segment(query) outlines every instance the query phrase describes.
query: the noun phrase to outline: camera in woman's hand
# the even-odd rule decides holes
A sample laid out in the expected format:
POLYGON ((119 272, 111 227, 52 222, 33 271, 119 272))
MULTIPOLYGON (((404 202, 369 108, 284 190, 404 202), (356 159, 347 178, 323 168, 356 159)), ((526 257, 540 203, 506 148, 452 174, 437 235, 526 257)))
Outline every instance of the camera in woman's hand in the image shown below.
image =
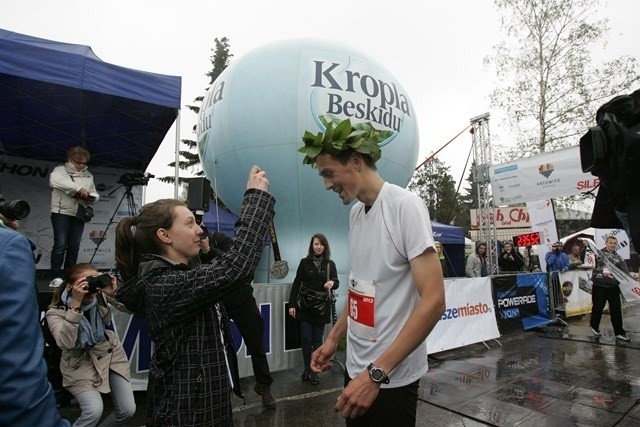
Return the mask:
POLYGON ((87 277, 88 290, 88 294, 93 294, 97 293, 98 289, 102 289, 111 285, 112 280, 110 275, 105 273, 100 275, 96 276, 87 277))

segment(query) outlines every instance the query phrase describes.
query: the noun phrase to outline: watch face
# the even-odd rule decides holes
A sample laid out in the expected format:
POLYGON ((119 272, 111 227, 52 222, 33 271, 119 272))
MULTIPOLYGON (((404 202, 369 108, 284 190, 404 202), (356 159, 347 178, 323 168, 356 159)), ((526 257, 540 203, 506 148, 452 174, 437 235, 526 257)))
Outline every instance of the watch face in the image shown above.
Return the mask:
POLYGON ((377 369, 373 369, 372 372, 372 376, 375 381, 382 381, 384 376, 383 372, 381 370, 377 369))

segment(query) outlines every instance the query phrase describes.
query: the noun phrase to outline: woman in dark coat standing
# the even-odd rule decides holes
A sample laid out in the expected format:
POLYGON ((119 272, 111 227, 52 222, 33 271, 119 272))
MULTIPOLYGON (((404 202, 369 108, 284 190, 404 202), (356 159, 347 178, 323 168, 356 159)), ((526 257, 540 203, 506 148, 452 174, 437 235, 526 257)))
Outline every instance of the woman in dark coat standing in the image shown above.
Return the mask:
POLYGON ((301 260, 290 292, 289 303, 289 314, 300 321, 301 337, 301 342, 304 364, 304 370, 301 377, 302 381, 310 381, 314 385, 319 384, 318 374, 311 371, 310 366, 312 352, 321 345, 325 325, 331 321, 330 295, 329 291, 337 289, 339 285, 337 270, 335 264, 330 258, 330 250, 328 241, 323 234, 317 233, 311 238, 307 256, 301 260), (323 315, 309 307, 299 307, 298 296, 302 287, 306 288, 302 292, 309 290, 317 293, 325 298, 325 308, 323 315))

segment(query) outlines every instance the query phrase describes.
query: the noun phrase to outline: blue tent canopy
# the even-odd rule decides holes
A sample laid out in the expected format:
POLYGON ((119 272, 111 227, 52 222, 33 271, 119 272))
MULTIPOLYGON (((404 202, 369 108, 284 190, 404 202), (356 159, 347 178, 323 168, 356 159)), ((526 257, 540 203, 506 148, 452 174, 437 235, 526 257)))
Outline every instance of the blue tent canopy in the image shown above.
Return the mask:
POLYGON ((443 224, 434 221, 432 224, 432 230, 434 235, 434 239, 442 243, 445 255, 446 263, 446 277, 464 277, 465 257, 464 249, 465 241, 465 229, 462 227, 443 224))
POLYGON ((465 232, 463 227, 448 225, 432 221, 432 228, 435 240, 439 241, 444 244, 458 244, 465 245, 465 232))
POLYGON ((140 171, 145 170, 177 115, 180 106, 181 78, 125 68, 104 62, 95 55, 90 47, 47 40, 0 29, 0 136, 0 154, 43 160, 58 159, 64 161, 68 147, 82 145, 91 152, 91 165, 96 166, 116 167, 140 171))
POLYGON ((218 231, 223 232, 232 238, 234 233, 234 226, 237 219, 237 216, 230 212, 222 208, 216 208, 215 201, 211 200, 210 203, 210 209, 202 216, 202 223, 207 227, 210 232, 218 231))

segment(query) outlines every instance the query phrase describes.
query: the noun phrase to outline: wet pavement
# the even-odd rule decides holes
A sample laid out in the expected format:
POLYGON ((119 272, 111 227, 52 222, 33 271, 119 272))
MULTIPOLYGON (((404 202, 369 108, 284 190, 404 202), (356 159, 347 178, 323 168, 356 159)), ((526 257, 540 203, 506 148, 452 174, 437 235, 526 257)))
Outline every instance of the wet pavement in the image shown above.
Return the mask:
MULTIPOLYGON (((608 314, 603 315, 601 326, 602 337, 594 337, 589 328, 589 315, 568 319, 565 327, 559 322, 535 331, 509 333, 497 340, 432 355, 429 372, 421 379, 417 426, 444 426, 636 426, 640 424, 640 305, 624 307, 624 324, 631 343, 615 341, 608 314)), ((242 384, 247 396, 247 404, 234 397, 234 425, 239 426, 342 426, 345 421, 331 409, 343 385, 343 371, 337 366, 320 376, 320 384, 316 386, 300 381, 300 371, 289 370, 274 373, 273 391, 278 401, 276 410, 267 410, 262 407, 260 397, 253 392, 253 377, 243 379, 242 384)), ((145 425, 145 392, 135 392, 138 405, 136 416, 128 425, 135 426, 145 425)), ((62 415, 74 420, 78 408, 72 405, 61 408, 62 415)), ((108 397, 105 401, 105 414, 110 406, 108 397)), ((344 360, 344 354, 338 354, 338 360, 344 360)))

